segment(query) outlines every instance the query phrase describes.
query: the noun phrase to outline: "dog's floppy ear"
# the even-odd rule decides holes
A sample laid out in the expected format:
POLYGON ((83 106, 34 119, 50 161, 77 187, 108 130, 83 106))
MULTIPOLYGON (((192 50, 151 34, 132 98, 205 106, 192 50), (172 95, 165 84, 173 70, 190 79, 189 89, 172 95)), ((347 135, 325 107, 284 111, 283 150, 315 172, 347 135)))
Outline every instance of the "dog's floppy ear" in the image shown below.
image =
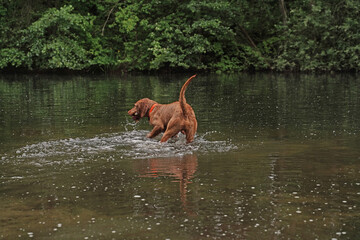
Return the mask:
POLYGON ((145 99, 142 100, 144 101, 139 102, 138 108, 138 112, 139 112, 141 118, 145 117, 149 110, 148 101, 145 99))

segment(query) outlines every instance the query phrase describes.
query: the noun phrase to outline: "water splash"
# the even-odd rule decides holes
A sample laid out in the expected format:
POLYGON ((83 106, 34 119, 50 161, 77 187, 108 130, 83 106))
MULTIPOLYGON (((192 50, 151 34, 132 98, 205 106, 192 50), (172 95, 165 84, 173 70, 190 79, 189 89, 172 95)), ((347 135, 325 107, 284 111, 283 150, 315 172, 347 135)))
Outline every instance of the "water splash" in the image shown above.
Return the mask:
POLYGON ((196 136, 194 142, 186 145, 186 140, 184 135, 180 134, 175 138, 171 139, 166 143, 159 143, 160 138, 150 139, 146 138, 147 130, 134 130, 113 134, 105 134, 91 138, 73 138, 51 141, 42 142, 25 146, 16 150, 11 158, 20 161, 33 161, 34 164, 48 164, 82 162, 88 160, 94 159, 98 156, 111 155, 113 159, 131 158, 136 159, 154 158, 165 157, 182 156, 188 154, 200 153, 202 154, 228 152, 239 148, 228 140, 208 140, 214 132, 210 132, 196 136))

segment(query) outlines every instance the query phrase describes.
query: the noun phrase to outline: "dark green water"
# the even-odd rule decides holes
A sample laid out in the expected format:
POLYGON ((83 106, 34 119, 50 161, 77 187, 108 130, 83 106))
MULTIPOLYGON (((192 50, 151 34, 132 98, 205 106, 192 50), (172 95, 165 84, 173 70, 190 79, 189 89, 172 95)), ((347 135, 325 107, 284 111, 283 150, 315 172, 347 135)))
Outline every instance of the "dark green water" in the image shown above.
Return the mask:
POLYGON ((0 75, 0 239, 253 239, 357 239, 360 235, 360 77, 353 75, 299 75, 243 74, 239 75, 199 75, 190 85, 186 93, 187 100, 195 111, 199 123, 198 132, 193 143, 186 144, 183 135, 164 144, 159 143, 160 136, 156 139, 146 139, 146 135, 151 129, 145 118, 136 125, 126 113, 139 98, 148 97, 161 103, 167 103, 177 100, 181 86, 190 75, 144 76, 52 76, 0 75))

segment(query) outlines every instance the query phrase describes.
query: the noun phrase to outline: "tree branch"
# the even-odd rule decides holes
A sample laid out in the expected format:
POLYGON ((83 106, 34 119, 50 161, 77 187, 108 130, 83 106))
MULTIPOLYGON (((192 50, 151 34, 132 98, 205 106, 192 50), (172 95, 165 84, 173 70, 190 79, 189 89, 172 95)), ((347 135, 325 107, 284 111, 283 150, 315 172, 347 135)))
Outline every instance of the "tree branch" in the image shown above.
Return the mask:
POLYGON ((107 18, 102 28, 102 32, 101 35, 104 36, 104 31, 107 23, 110 17, 110 16, 114 9, 117 5, 119 3, 116 3, 111 9, 108 14, 107 17, 107 18))
POLYGON ((284 0, 279 0, 280 10, 282 14, 283 20, 283 21, 284 26, 287 22, 287 15, 285 5, 284 0))
POLYGON ((256 44, 254 43, 252 39, 249 35, 245 29, 246 28, 243 28, 240 24, 239 26, 240 28, 243 33, 249 42, 250 44, 253 48, 257 48, 256 44))

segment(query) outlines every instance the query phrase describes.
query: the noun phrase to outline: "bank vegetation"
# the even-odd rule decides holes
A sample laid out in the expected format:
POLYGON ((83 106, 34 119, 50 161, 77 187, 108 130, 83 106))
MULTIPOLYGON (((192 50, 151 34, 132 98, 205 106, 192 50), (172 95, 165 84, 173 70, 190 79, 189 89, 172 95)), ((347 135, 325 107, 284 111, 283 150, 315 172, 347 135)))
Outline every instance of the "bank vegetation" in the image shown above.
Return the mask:
POLYGON ((358 0, 305 0, 301 1, 279 0, 201 0, 67 0, 63 1, 21 0, 0 0, 0 71, 106 71, 179 71, 189 70, 219 72, 258 71, 264 70, 279 71, 360 71, 360 5, 358 0))

